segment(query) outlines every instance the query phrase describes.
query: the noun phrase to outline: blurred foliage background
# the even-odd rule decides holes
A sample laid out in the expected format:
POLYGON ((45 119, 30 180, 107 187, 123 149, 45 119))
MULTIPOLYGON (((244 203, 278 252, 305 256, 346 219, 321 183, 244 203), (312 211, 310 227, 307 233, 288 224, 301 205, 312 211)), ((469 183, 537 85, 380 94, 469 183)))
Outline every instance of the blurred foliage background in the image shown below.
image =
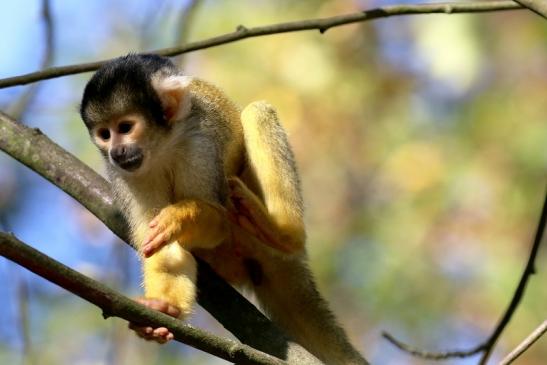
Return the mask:
MULTIPOLYGON (((380 337, 383 330, 425 350, 439 350, 473 346, 487 337, 510 299, 526 262, 545 193, 547 165, 547 22, 528 11, 469 15, 430 15, 390 18, 332 29, 320 36, 319 32, 301 32, 251 39, 185 55, 177 59, 188 74, 199 76, 221 86, 241 107, 256 99, 266 99, 277 107, 292 143, 301 172, 307 209, 310 260, 321 289, 356 345, 375 364, 430 364, 402 353, 380 337)), ((62 65, 97 60, 174 45, 179 40, 198 40, 232 31, 241 23, 248 27, 301 19, 331 16, 404 1, 199 1, 183 27, 179 21, 191 4, 186 0, 138 1, 51 2, 55 31, 54 65, 62 65)), ((138 340, 119 319, 104 321, 97 308, 0 258, 0 364, 212 364, 224 362, 177 343, 161 347, 138 340)), ((0 157, 0 219, 2 227, 51 256, 130 295, 139 296, 139 269, 135 253, 120 243, 98 221, 73 200, 2 153, 0 157)), ((98 171, 102 170, 100 157, 90 142, 76 110, 89 73, 42 82, 36 96, 22 115, 23 122, 38 128, 98 171)), ((38 70, 44 49, 40 1, 3 2, 0 17, 0 78, 38 70)), ((544 246, 537 260, 538 273, 532 279, 520 307, 502 337, 490 363, 498 361, 547 317, 547 253, 544 246)), ((519 360, 518 364, 546 364, 547 338, 543 338, 519 360)), ((208 314, 198 308, 191 323, 228 336, 208 314)), ((28 87, 0 90, 1 110, 8 110, 28 87)), ((444 362, 452 364, 476 364, 477 357, 444 362)))

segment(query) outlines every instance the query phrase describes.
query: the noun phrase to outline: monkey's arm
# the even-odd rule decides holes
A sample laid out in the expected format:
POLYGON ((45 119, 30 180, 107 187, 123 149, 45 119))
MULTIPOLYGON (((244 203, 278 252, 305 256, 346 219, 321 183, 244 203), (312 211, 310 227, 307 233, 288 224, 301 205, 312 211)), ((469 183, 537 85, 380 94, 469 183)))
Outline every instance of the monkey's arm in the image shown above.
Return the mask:
POLYGON ((227 236, 228 228, 226 218, 226 209, 219 204, 197 199, 186 199, 163 208, 160 212, 149 224, 150 232, 145 240, 142 248, 142 252, 145 257, 150 257, 163 246, 167 243, 176 241, 186 249, 189 250, 196 247, 203 248, 212 248, 222 241, 227 236))
POLYGON ((244 183, 235 177, 229 180, 232 199, 239 213, 237 217, 238 223, 257 237, 263 242, 275 249, 289 254, 303 252, 305 241, 305 230, 303 220, 303 205, 300 187, 300 183, 295 164, 293 154, 284 131, 278 120, 277 114, 273 107, 266 102, 261 101, 252 103, 244 109, 241 116, 248 161, 248 165, 240 176, 244 183))
MULTIPOLYGON (((185 318, 191 313, 196 294, 195 284, 197 271, 197 266, 194 258, 189 250, 195 247, 210 248, 221 242, 225 237, 228 231, 225 209, 218 204, 199 199, 184 199, 162 209, 158 215, 149 223, 144 218, 141 228, 135 231, 135 239, 139 242, 144 242, 141 250, 144 256, 143 261, 143 280, 145 291, 145 295, 148 300, 158 299, 177 307, 180 318, 185 318)), ((161 340, 165 339, 168 333, 161 329, 157 329, 151 334, 161 340)))

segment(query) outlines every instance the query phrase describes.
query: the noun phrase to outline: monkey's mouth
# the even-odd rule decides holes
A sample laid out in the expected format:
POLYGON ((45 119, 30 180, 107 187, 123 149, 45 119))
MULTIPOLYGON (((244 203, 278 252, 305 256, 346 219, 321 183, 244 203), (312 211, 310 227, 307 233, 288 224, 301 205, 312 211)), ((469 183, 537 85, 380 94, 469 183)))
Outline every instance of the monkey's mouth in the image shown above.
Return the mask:
POLYGON ((116 162, 119 167, 129 172, 132 172, 138 169, 142 164, 144 155, 139 151, 123 159, 120 159, 116 162))

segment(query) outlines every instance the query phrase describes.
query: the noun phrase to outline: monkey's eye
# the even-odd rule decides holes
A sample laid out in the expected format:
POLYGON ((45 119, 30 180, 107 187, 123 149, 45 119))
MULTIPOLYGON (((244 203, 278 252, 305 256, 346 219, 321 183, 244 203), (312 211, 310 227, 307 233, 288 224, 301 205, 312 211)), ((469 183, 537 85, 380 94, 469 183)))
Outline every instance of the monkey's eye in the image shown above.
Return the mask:
POLYGON ((105 141, 107 141, 110 137, 110 133, 109 129, 104 128, 97 130, 97 136, 98 134, 99 138, 105 141))
POLYGON ((130 132, 132 130, 133 124, 132 122, 127 121, 123 121, 118 124, 118 133, 122 134, 126 134, 130 132))

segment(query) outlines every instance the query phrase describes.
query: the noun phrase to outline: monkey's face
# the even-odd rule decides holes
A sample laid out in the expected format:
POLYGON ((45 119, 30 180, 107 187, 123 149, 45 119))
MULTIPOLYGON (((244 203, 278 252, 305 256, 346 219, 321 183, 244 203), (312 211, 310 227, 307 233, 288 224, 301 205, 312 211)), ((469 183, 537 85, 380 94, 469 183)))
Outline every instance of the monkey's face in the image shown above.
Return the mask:
POLYGON ((88 129, 92 138, 101 151, 106 160, 114 167, 115 171, 130 176, 141 175, 162 164, 163 160, 171 154, 170 143, 181 135, 176 130, 187 123, 178 123, 185 120, 191 109, 189 90, 190 78, 181 76, 175 66, 167 59, 153 55, 129 55, 107 63, 100 68, 86 85, 80 108, 81 117, 88 129))
POLYGON ((110 164, 125 173, 135 173, 142 169, 148 154, 146 151, 150 151, 154 146, 151 146, 151 141, 145 137, 152 134, 148 129, 150 128, 144 117, 139 114, 128 114, 103 123, 99 123, 90 129, 90 133, 94 141, 110 164))

